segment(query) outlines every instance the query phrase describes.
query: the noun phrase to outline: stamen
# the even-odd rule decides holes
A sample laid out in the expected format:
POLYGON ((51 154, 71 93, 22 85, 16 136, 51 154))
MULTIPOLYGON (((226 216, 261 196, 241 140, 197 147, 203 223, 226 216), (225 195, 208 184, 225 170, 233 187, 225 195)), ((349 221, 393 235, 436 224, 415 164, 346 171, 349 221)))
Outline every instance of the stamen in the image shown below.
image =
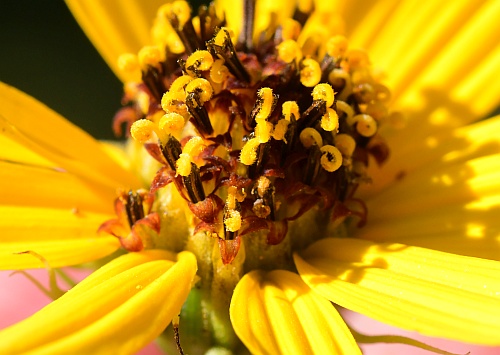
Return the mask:
POLYGON ((351 126, 356 125, 356 131, 361 135, 365 137, 370 137, 374 135, 377 131, 377 124, 375 120, 370 116, 366 114, 360 114, 352 117, 346 120, 347 124, 351 126))
POLYGON ((248 166, 254 164, 257 159, 257 153, 256 151, 260 144, 260 142, 258 138, 253 138, 249 140, 248 140, 243 147, 240 153, 240 162, 248 166))
POLYGON ((193 162, 194 157, 198 155, 205 149, 206 145, 201 137, 194 136, 190 139, 183 148, 182 153, 176 163, 176 172, 180 175, 186 177, 191 173, 193 162))
POLYGON ((322 72, 319 63, 315 60, 311 58, 307 58, 302 61, 301 64, 302 69, 300 71, 300 81, 304 86, 308 87, 312 87, 318 84, 321 80, 322 72))
POLYGON ((193 117, 193 123, 201 134, 205 136, 213 134, 213 128, 208 115, 207 111, 203 105, 210 99, 213 93, 213 89, 210 83, 206 79, 198 78, 190 82, 186 87, 186 104, 190 113, 193 117))
POLYGON ((160 137, 164 135, 159 130, 157 125, 153 122, 147 119, 140 119, 132 124, 130 132, 133 139, 142 144, 148 142, 152 138, 154 133, 161 139, 160 137))
POLYGON ((125 73, 133 73, 138 72, 139 68, 139 62, 137 56, 131 53, 127 53, 120 55, 118 59, 118 66, 119 70, 125 73))
POLYGON ((279 59, 280 59, 286 63, 290 64, 294 61, 299 62, 302 58, 302 51, 300 47, 297 42, 291 39, 288 39, 279 44, 276 48, 278 49, 278 55, 279 59))
POLYGON ((195 53, 195 50, 204 48, 203 44, 199 42, 196 32, 191 21, 191 9, 189 5, 186 1, 178 0, 180 1, 175 1, 168 7, 169 3, 165 8, 165 12, 168 20, 174 29, 184 45, 187 54, 195 53))
POLYGON ((314 145, 320 147, 322 147, 323 143, 323 140, 321 136, 318 131, 312 128, 308 127, 309 128, 306 128, 300 132, 299 138, 301 142, 305 148, 309 148, 314 145))
POLYGON ((188 74, 194 77, 200 77, 202 71, 206 71, 210 69, 214 61, 212 55, 208 51, 204 50, 200 50, 195 52, 188 57, 185 64, 186 70, 188 74))
POLYGON ((171 169, 175 171, 176 167, 176 162, 179 158, 182 152, 182 150, 181 146, 179 142, 175 137, 171 136, 169 136, 165 145, 161 145, 161 150, 163 155, 167 161, 171 169))
POLYGON ((229 70, 228 69, 224 64, 224 60, 222 59, 217 59, 213 64, 210 71, 210 78, 214 83, 219 84, 220 84, 226 80, 229 74, 229 70))
POLYGON ((297 21, 290 18, 286 18, 283 22, 281 32, 281 36, 282 40, 286 41, 287 40, 297 40, 301 30, 301 24, 297 21))
POLYGON ((331 108, 326 108, 326 113, 322 116, 321 123, 321 128, 326 131, 331 131, 338 130, 339 126, 339 119, 337 114, 336 111, 331 108))
POLYGON ((326 171, 330 172, 334 172, 342 166, 342 161, 343 161, 341 152, 335 147, 330 145, 326 145, 322 147, 321 146, 320 150, 322 154, 320 161, 321 165, 326 171))
POLYGON ((254 26, 255 10, 256 0, 245 0, 243 10, 243 27, 241 31, 240 36, 238 40, 238 47, 241 47, 241 50, 248 53, 253 49, 253 34, 254 26))
POLYGON ((129 191, 127 195, 127 200, 123 201, 125 204, 125 208, 127 215, 130 228, 139 220, 145 217, 143 205, 143 199, 141 195, 137 192, 129 191))
POLYGON ((183 176, 184 185, 188 193, 189 198, 192 203, 196 203, 205 200, 205 194, 201 180, 198 167, 193 163, 191 163, 191 173, 187 176, 183 176))
POLYGON ((343 101, 338 100, 336 103, 336 107, 338 111, 344 112, 347 116, 346 121, 350 121, 354 115, 355 114, 354 110, 350 105, 343 101))
POLYGON ((242 81, 246 83, 250 83, 250 76, 239 60, 236 54, 236 51, 233 45, 227 28, 222 27, 217 33, 212 40, 208 41, 207 44, 210 50, 220 58, 225 60, 225 62, 231 73, 237 78, 242 81))
POLYGON ((348 42, 346 38, 341 35, 337 35, 329 39, 326 45, 326 53, 332 57, 336 58, 344 56, 347 51, 348 46, 348 42))
POLYGON ((280 119, 274 127, 274 129, 272 133, 272 137, 276 140, 283 140, 286 144, 287 142, 285 136, 288 130, 288 127, 290 123, 291 122, 285 119, 280 119))
POLYGON ((260 199, 256 200, 256 203, 253 208, 255 212, 256 210, 262 216, 264 216, 260 218, 265 218, 269 217, 270 220, 275 221, 275 204, 274 200, 275 196, 275 188, 272 183, 271 180, 264 176, 260 176, 254 188, 254 193, 256 192, 260 199))
POLYGON ((254 106, 249 116, 249 123, 248 121, 250 127, 255 127, 256 123, 262 122, 268 119, 274 109, 276 103, 278 98, 277 96, 273 94, 273 90, 267 87, 259 89, 257 93, 258 97, 254 106))
POLYGON ((339 134, 335 136, 335 145, 345 158, 346 157, 351 157, 356 147, 356 143, 353 137, 347 134, 339 134))
POLYGON ((303 182, 308 185, 312 186, 319 172, 320 163, 321 155, 322 155, 320 149, 317 145, 313 145, 309 150, 307 162, 304 173, 303 182))
POLYGON ((331 107, 333 104, 335 96, 332 88, 329 84, 323 83, 315 86, 312 92, 313 100, 316 101, 323 101, 326 103, 326 107, 331 107))
POLYGON ((230 232, 234 232, 238 231, 241 227, 241 215, 239 211, 235 210, 228 210, 225 212, 224 219, 224 223, 226 227, 226 229, 230 232))
POLYGON ((175 135, 173 136, 178 136, 184 127, 185 123, 184 117, 177 113, 172 112, 164 115, 160 120, 158 124, 159 128, 165 132, 165 133, 175 135))
POLYGON ((292 120, 291 119, 292 114, 296 120, 300 118, 299 108, 296 102, 294 101, 287 101, 282 104, 282 114, 287 121, 288 121, 292 120))

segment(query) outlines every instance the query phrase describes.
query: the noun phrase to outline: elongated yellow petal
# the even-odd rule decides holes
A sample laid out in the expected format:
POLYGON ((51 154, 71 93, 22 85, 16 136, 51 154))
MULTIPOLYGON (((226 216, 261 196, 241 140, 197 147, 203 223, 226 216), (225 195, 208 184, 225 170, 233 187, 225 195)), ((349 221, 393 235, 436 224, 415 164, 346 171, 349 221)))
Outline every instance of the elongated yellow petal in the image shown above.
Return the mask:
POLYGON ((124 0, 99 0, 95 1, 77 0, 66 0, 67 5, 86 34, 117 77, 124 82, 130 79, 123 73, 118 70, 117 60, 122 53, 137 53, 140 48, 150 43, 150 31, 156 11, 160 6, 169 1, 161 0, 146 1, 124 0))
MULTIPOLYGON (((48 160, 53 162, 53 167, 61 169, 100 183, 113 186, 122 185, 133 187, 139 187, 138 179, 132 174, 124 169, 111 158, 96 140, 33 98, 5 84, 0 83, 0 126, 2 133, 10 139, 48 160)), ((10 154, 10 159, 16 158, 10 154)))
POLYGON ((84 285, 75 288, 33 316, 1 332, 0 352, 4 354, 24 353, 35 354, 66 354, 69 348, 72 353, 87 354, 135 353, 159 335, 179 311, 190 290, 192 280, 196 272, 196 260, 190 252, 179 253, 177 261, 170 261, 171 253, 151 252, 138 259, 134 254, 129 254, 116 259, 102 268, 95 277, 91 275, 84 285))
POLYGON ((371 242, 349 238, 344 239, 328 238, 315 243, 301 255, 294 255, 295 263, 303 280, 315 291, 337 304, 388 324, 430 335, 474 343, 492 345, 500 345, 500 282, 498 278, 500 270, 500 263, 493 261, 467 257, 398 244, 375 244, 371 242))
POLYGON ((276 270, 268 273, 261 271, 254 271, 244 276, 235 289, 231 303, 230 310, 231 321, 236 333, 253 354, 357 354, 361 353, 346 325, 336 310, 329 302, 310 290, 297 274, 282 270, 276 270))

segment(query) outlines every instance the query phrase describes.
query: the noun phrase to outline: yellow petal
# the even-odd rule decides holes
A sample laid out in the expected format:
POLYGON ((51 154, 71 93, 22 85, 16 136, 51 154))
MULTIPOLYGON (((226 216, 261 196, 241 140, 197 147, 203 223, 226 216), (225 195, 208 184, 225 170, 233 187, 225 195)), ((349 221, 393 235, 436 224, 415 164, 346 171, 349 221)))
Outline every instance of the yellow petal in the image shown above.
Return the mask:
POLYGON ((235 289, 231 302, 230 311, 231 321, 236 333, 253 354, 357 354, 361 353, 349 330, 336 310, 327 300, 312 292, 296 274, 282 270, 276 270, 271 272, 257 271, 250 272, 243 277, 235 289))
POLYGON ((163 4, 168 1, 162 0, 145 1, 125 0, 97 0, 93 1, 81 0, 66 0, 67 5, 90 40, 116 75, 124 82, 130 79, 123 73, 118 70, 117 60, 122 53, 137 53, 139 49, 150 43, 150 31, 156 11, 163 4))
POLYGON ((349 238, 344 239, 328 238, 315 243, 301 255, 294 256, 297 268, 303 280, 315 291, 337 304, 388 324, 422 333, 428 335, 487 345, 500 345, 500 281, 498 277, 500 270, 500 263, 493 261, 467 257, 398 244, 375 244, 371 242, 349 238))
MULTIPOLYGON (((111 158, 96 140, 33 98, 5 84, 0 83, 0 127, 4 135, 38 155, 54 163, 53 167, 61 169, 100 183, 111 186, 124 185, 131 187, 139 187, 138 179, 132 174, 124 169, 111 158)), ((11 153, 10 157, 16 161, 23 161, 15 159, 11 153)))
POLYGON ((179 253, 177 262, 169 260, 171 253, 154 252, 139 260, 132 254, 123 256, 104 266, 95 276, 91 275, 83 286, 75 288, 31 317, 5 330, 0 333, 0 353, 5 354, 19 353, 40 354, 63 354, 68 352, 82 354, 134 353, 149 343, 164 330, 171 320, 179 311, 191 288, 191 283, 196 271, 196 260, 192 254, 187 252, 179 253))

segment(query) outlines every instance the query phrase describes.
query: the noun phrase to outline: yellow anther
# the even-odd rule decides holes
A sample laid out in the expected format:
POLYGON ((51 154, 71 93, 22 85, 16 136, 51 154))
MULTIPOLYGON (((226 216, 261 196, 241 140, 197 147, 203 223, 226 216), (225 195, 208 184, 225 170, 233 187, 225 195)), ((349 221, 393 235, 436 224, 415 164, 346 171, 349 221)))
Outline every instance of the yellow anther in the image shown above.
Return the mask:
POLYGON ((230 41, 233 34, 232 30, 226 27, 221 27, 219 31, 217 33, 214 38, 214 44, 221 47, 225 45, 226 41, 230 41))
POLYGON ((327 109, 326 113, 322 116, 321 121, 321 128, 326 131, 331 131, 338 130, 339 126, 339 119, 336 111, 331 108, 327 108, 327 109))
POLYGON ((359 134, 365 137, 371 137, 376 133, 377 129, 377 124, 375 120, 370 116, 366 114, 360 114, 352 117, 346 120, 347 124, 352 125, 356 124, 356 129, 359 134))
POLYGON ((140 143, 145 143, 153 137, 153 135, 157 129, 157 125, 153 122, 147 119, 141 119, 134 122, 131 127, 130 132, 133 139, 140 143))
POLYGON ((170 87, 169 91, 174 92, 180 91, 184 91, 185 88, 194 78, 188 75, 183 75, 174 80, 170 87))
POLYGON ((167 133, 167 134, 171 134, 175 135, 181 131, 184 127, 185 123, 184 117, 179 114, 174 112, 171 112, 164 115, 160 120, 158 125, 160 129, 167 133))
POLYGON ((207 50, 203 50, 196 51, 187 58, 185 66, 189 74, 195 76, 196 71, 205 71, 210 69, 214 61, 212 56, 207 50))
POLYGON ((312 87, 318 84, 321 79, 322 72, 319 63, 315 60, 311 58, 306 58, 301 63, 302 68, 300 71, 300 80, 303 85, 307 87, 312 87))
POLYGON ((351 157, 356 147, 356 143, 353 137, 347 134, 339 134, 335 136, 335 145, 340 152, 341 152, 344 157, 351 157))
POLYGON ((322 155, 320 161, 321 166, 328 172, 333 172, 340 168, 342 164, 343 160, 341 152, 335 147, 330 145, 326 145, 320 148, 322 155))
POLYGON ((289 39, 279 44, 276 48, 278 49, 278 57, 286 63, 290 63, 295 60, 299 61, 302 57, 302 52, 300 47, 296 41, 289 39))
POLYGON ((231 232, 235 232, 238 231, 241 227, 241 215, 239 211, 235 210, 228 210, 225 217, 224 218, 224 223, 226 227, 226 231, 227 230, 231 232))
POLYGON ((133 54, 129 53, 125 53, 121 55, 120 55, 118 59, 118 66, 119 70, 125 73, 130 73, 138 70, 139 68, 139 64, 137 56, 133 54))
POLYGON ((213 93, 213 89, 209 81, 202 78, 198 78, 193 80, 187 85, 185 90, 187 95, 188 94, 195 92, 198 94, 198 102, 202 105, 206 102, 211 98, 213 93))
POLYGON ((270 115, 274 106, 275 101, 275 97, 271 88, 263 87, 257 93, 257 94, 261 101, 261 107, 255 118, 256 122, 262 121, 267 119, 270 115))
POLYGON ((273 131, 272 136, 275 140, 282 140, 286 142, 284 143, 287 143, 285 137, 288 127, 290 123, 288 120, 284 119, 280 119, 275 126, 273 131))
POLYGON ((167 15, 168 17, 175 16, 177 19, 179 23, 180 30, 182 30, 183 26, 190 20, 191 16, 191 9, 187 1, 184 1, 180 0, 178 1, 174 1, 171 5, 170 7, 164 7, 167 11, 167 15))
POLYGON ((347 116, 346 120, 349 121, 354 115, 354 110, 350 105, 343 101, 338 100, 336 103, 336 105, 337 111, 344 112, 347 116))
POLYGON ((329 84, 323 83, 322 83, 315 86, 312 92, 313 100, 317 101, 319 100, 324 101, 326 102, 326 106, 328 107, 332 106, 332 105, 334 101, 334 92, 332 88, 329 84))
POLYGON ((287 121, 291 120, 292 113, 297 121, 300 117, 299 108, 296 102, 294 101, 287 101, 283 103, 282 108, 282 113, 284 117, 287 121))
POLYGON ((146 69, 149 66, 158 66, 159 62, 160 62, 164 59, 161 51, 159 47, 155 46, 145 46, 140 49, 138 53, 138 60, 140 65, 142 69, 146 69))
POLYGON ((318 145, 317 146, 322 148, 323 142, 322 138, 318 131, 313 128, 308 127, 301 131, 299 137, 301 142, 305 148, 309 148, 314 145, 318 145))
POLYGON ((190 175, 192 167, 191 162, 192 164, 192 159, 190 155, 188 154, 182 153, 179 155, 179 159, 176 162, 176 173, 179 175, 186 177, 190 175))
POLYGON ((252 165, 257 159, 257 155, 256 151, 260 144, 259 139, 255 138, 251 138, 253 139, 248 140, 241 150, 240 155, 240 162, 245 165, 252 165))
POLYGON ((329 39, 326 45, 326 50, 328 54, 332 57, 339 57, 344 56, 347 50, 348 46, 348 42, 347 40, 344 36, 340 35, 337 35, 329 39))
POLYGON ((258 142, 262 144, 267 142, 270 140, 272 131, 273 129, 273 125, 269 122, 265 121, 261 121, 259 122, 258 122, 255 128, 255 137, 260 141, 258 142))
POLYGON ((224 60, 222 59, 219 59, 215 60, 211 68, 210 73, 210 78, 214 83, 219 84, 223 82, 228 76, 229 72, 228 68, 224 65, 224 60))
POLYGON ((295 40, 297 39, 299 35, 301 30, 301 26, 299 22, 294 20, 290 18, 287 18, 283 20, 282 27, 282 36, 283 40, 295 40))

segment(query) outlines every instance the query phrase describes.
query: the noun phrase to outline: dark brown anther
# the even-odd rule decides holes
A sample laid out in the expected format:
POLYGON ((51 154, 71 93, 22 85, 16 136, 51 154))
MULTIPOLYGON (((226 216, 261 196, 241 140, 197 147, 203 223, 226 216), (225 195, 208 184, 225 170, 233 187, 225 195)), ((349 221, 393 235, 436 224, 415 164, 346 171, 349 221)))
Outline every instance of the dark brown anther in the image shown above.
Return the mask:
POLYGON ((257 149, 257 158, 256 162, 248 167, 247 174, 250 179, 256 179, 260 175, 261 175, 264 168, 269 158, 270 149, 271 147, 269 142, 263 144, 261 143, 257 149))
POLYGON ((163 95, 167 90, 163 82, 161 73, 156 67, 148 66, 147 70, 142 72, 142 80, 146 86, 149 90, 152 96, 156 99, 159 104, 163 95))
POLYGON ((251 52, 253 48, 253 34, 254 26, 255 10, 256 0, 245 0, 243 10, 243 27, 239 37, 237 47, 241 50, 247 53, 251 52))
POLYGON ((188 194, 189 198, 192 203, 196 203, 205 200, 205 194, 201 180, 199 170, 195 163, 191 163, 191 173, 187 176, 183 177, 183 181, 188 194))
POLYGON ((299 130, 302 130, 307 127, 314 127, 321 118, 326 112, 326 102, 321 100, 315 100, 302 115, 300 120, 298 122, 299 130))
POLYGON ((320 161, 322 153, 317 145, 313 145, 309 150, 309 152, 303 178, 303 182, 308 185, 312 186, 319 172, 320 166, 320 161))
MULTIPOLYGON (((264 103, 263 99, 259 97, 257 97, 254 105, 250 113, 251 114, 247 116, 247 123, 246 121, 247 126, 253 130, 256 126, 256 117, 259 113, 261 110, 264 103)), ((274 94, 273 95, 273 100, 271 110, 271 115, 274 110, 278 101, 279 97, 278 95, 274 94)))
POLYGON ((191 121, 195 126, 203 137, 213 134, 213 128, 209 118, 208 113, 204 106, 200 103, 199 99, 199 95, 196 91, 189 93, 186 97, 186 104, 190 113, 193 117, 191 121))
POLYGON ((164 146, 160 144, 162 153, 171 169, 175 171, 176 167, 176 162, 179 158, 181 153, 182 153, 182 149, 180 144, 178 140, 174 137, 173 136, 169 136, 169 138, 164 146))
POLYGON ((201 42, 200 42, 198 37, 194 28, 191 20, 188 20, 182 27, 176 15, 172 14, 168 19, 170 23, 176 32, 183 44, 185 48, 185 52, 189 55, 199 49, 206 49, 205 45, 201 42))
POLYGON ((286 142, 282 142, 280 166, 284 166, 287 156, 289 156, 297 141, 298 135, 298 128, 297 121, 294 114, 291 114, 290 118, 290 122, 288 126, 287 131, 285 134, 285 138, 286 142))
POLYGON ((131 190, 128 192, 127 197, 125 203, 126 208, 125 209, 127 214, 128 220, 130 227, 131 227, 138 221, 144 218, 145 214, 144 213, 143 203, 143 199, 141 195, 131 190))
POLYGON ((240 61, 237 56, 236 51, 231 41, 228 31, 224 29, 220 29, 219 31, 224 31, 225 35, 224 42, 222 46, 215 44, 215 40, 213 39, 207 42, 207 46, 212 53, 217 57, 223 58, 225 60, 225 64, 233 75, 241 81, 246 83, 250 83, 250 76, 240 61))

